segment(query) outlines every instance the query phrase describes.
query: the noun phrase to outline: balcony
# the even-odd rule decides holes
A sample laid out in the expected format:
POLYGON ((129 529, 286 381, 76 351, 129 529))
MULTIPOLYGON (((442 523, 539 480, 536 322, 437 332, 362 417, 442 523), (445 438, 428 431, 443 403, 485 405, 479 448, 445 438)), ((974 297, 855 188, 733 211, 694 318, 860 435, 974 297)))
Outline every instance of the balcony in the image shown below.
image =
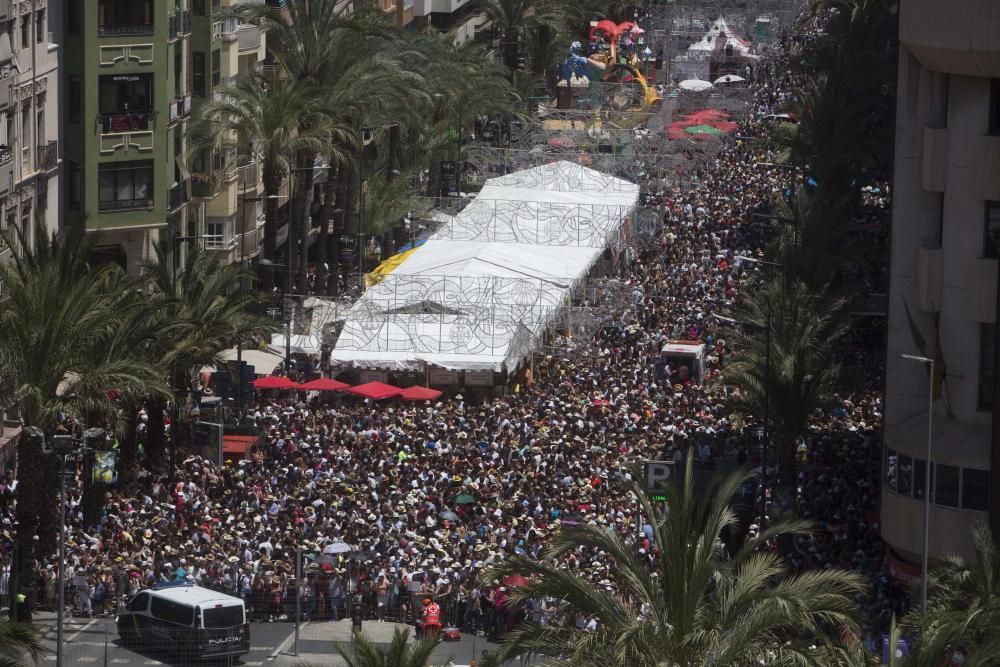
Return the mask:
POLYGON ((213 23, 213 41, 233 42, 237 40, 240 23, 238 19, 234 17, 213 23))
POLYGON ((181 18, 179 14, 174 14, 169 17, 168 22, 168 40, 177 40, 180 30, 181 18))
POLYGON ((153 128, 156 115, 156 112, 128 112, 130 113, 110 114, 102 114, 98 116, 97 121, 101 128, 102 134, 111 134, 124 133, 136 131, 145 131, 153 128))
POLYGON ((220 186, 220 179, 214 174, 205 174, 197 173, 192 175, 191 186, 192 184, 192 196, 196 198, 209 199, 214 197, 218 194, 220 186))
POLYGON ((102 37, 109 36, 145 36, 154 34, 154 25, 150 23, 148 24, 120 25, 109 25, 107 24, 98 26, 98 36, 102 37))
POLYGON ((256 50, 260 47, 261 41, 261 32, 258 26, 250 24, 244 24, 239 26, 238 34, 239 52, 256 50))
POLYGON ((189 9, 182 12, 181 33, 190 35, 192 31, 192 11, 189 9))
POLYGON ((37 170, 42 171, 47 171, 54 168, 58 162, 58 142, 53 140, 37 147, 36 166, 37 170))
POLYGON ((192 103, 191 100, 191 94, 186 96, 178 97, 169 105, 169 118, 171 123, 179 119, 184 118, 190 115, 192 103))
POLYGON ((189 200, 188 185, 186 181, 182 180, 171 187, 168 193, 168 210, 173 211, 181 207, 189 200))
POLYGON ((140 209, 152 209, 154 205, 153 198, 140 198, 138 199, 126 199, 110 201, 102 201, 98 202, 98 210, 104 212, 122 211, 140 209))

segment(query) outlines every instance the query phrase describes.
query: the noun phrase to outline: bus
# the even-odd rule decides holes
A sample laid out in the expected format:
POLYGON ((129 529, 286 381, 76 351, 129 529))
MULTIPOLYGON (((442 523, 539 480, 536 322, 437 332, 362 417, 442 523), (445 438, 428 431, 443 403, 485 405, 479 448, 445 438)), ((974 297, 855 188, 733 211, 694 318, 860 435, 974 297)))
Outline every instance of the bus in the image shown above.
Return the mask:
POLYGON ((191 582, 181 581, 157 584, 153 588, 140 591, 128 601, 116 620, 122 644, 165 650, 191 660, 243 655, 250 651, 250 634, 244 603, 242 599, 197 586, 191 582))

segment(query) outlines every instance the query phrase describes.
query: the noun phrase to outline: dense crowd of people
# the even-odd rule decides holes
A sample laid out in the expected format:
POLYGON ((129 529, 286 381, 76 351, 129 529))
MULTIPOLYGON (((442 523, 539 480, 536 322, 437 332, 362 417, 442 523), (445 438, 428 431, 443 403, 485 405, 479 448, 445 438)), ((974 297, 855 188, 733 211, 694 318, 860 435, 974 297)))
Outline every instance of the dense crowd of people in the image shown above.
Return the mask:
MULTIPOLYGON (((260 397, 251 412, 263 436, 244 459, 221 467, 195 456, 179 461, 174 475, 144 475, 132 489, 112 489, 97 525, 82 525, 80 492, 68 496, 67 584, 80 614, 112 613, 131 593, 157 582, 183 578, 246 598, 253 619, 289 618, 298 593, 305 616, 340 619, 359 596, 366 616, 392 620, 414 618, 425 595, 439 600, 444 624, 496 633, 523 619, 549 623, 555 606, 552 600, 537 600, 516 609, 504 603, 514 581, 485 582, 481 574, 496 560, 515 553, 540 559, 551 535, 566 523, 590 522, 620 530, 652 564, 658 555, 637 521, 635 503, 623 481, 629 462, 641 459, 729 458, 759 466, 752 439, 754 417, 738 422, 727 411, 727 390, 714 384, 733 350, 714 314, 727 313, 756 269, 739 257, 757 254, 766 241, 764 227, 753 222, 787 187, 787 172, 769 167, 765 148, 737 139, 678 187, 648 182, 647 203, 663 216, 654 237, 640 240, 616 277, 628 297, 592 339, 571 341, 564 352, 536 360, 531 372, 501 396, 449 396, 422 404, 371 401, 327 395, 260 397), (707 346, 706 376, 700 384, 687 368, 656 367, 664 340, 699 340, 707 346), (302 577, 296 580, 296 558, 301 557, 302 577)), ((795 569, 843 567, 867 573, 874 584, 872 595, 857 600, 876 624, 906 604, 884 573, 882 544, 871 516, 877 508, 881 407, 876 376, 856 395, 834 397, 804 435, 798 486, 799 512, 821 526, 813 536, 796 538, 789 555, 795 569)), ((770 63, 754 77, 755 117, 762 117, 786 100, 791 82, 770 63)), ((612 564, 603 553, 570 552, 559 565, 585 575, 598 587, 613 588, 612 564)), ((55 558, 38 560, 37 605, 54 605, 57 589, 55 558)), ((741 137, 761 130, 754 119, 741 128, 741 137)), ((4 501, 1 520, 12 526, 11 504, 4 501)), ((886 205, 881 193, 868 193, 870 206, 886 205)), ((865 345, 848 343, 847 354, 865 354, 865 345)), ((572 619, 585 630, 594 619, 572 619)))

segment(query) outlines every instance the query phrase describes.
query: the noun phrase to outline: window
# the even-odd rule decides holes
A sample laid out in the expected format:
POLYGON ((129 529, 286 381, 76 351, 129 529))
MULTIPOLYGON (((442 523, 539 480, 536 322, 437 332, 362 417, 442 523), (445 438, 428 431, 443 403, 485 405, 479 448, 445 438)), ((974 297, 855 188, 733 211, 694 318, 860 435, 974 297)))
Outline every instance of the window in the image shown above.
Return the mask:
POLYGON ((934 502, 939 505, 954 507, 959 507, 959 502, 960 471, 959 467, 940 464, 936 464, 936 478, 934 502))
POLYGON ((151 34, 153 25, 153 0, 98 0, 98 25, 100 34, 151 34))
POLYGON ((910 456, 899 454, 897 462, 898 471, 897 476, 897 483, 898 493, 906 496, 910 496, 912 492, 912 482, 913 460, 910 456))
POLYGON ((205 97, 205 52, 192 52, 192 59, 191 63, 192 75, 192 93, 194 96, 205 97))
POLYGON ((887 448, 886 453, 886 464, 885 471, 886 485, 891 491, 896 492, 897 490, 897 456, 895 451, 887 448))
POLYGON ((205 15, 205 0, 192 0, 191 7, 194 15, 203 16, 205 15))
POLYGON ((45 145, 46 141, 46 122, 44 106, 38 106, 36 112, 36 128, 35 128, 37 139, 36 144, 39 146, 45 145))
POLYGON ((204 610, 204 626, 206 629, 219 628, 229 628, 241 626, 244 622, 244 618, 243 607, 239 605, 231 605, 233 606, 220 607, 204 610))
POLYGON ((99 210, 108 211, 141 208, 151 208, 153 204, 153 161, 132 161, 127 162, 104 163, 99 166, 99 210))
POLYGON ((80 163, 73 161, 69 161, 68 170, 69 177, 67 180, 69 207, 73 210, 79 210, 81 205, 82 190, 81 179, 81 172, 80 163))
POLYGON ((172 623, 189 626, 193 626, 194 616, 194 608, 186 605, 176 602, 153 596, 150 610, 153 616, 159 619, 172 623))
POLYGON ((127 604, 127 610, 133 612, 142 611, 146 611, 148 607, 149 595, 148 593, 142 592, 133 597, 127 604))
POLYGON ((69 99, 69 121, 79 123, 81 119, 82 101, 82 87, 80 75, 69 75, 69 89, 68 93, 69 99))
POLYGON ((219 49, 214 49, 211 56, 212 62, 211 64, 212 68, 212 86, 218 86, 221 82, 221 55, 219 49))
POLYGON ((26 14, 20 18, 21 48, 24 49, 29 48, 30 44, 30 19, 26 14))
POLYGON ((993 393, 995 362, 995 343, 996 329, 994 324, 986 323, 980 323, 979 356, 979 368, 978 409, 982 411, 992 410, 993 404, 993 393))
POLYGON ((138 113, 150 112, 153 107, 153 76, 149 74, 119 74, 99 76, 98 105, 99 113, 103 115, 111 115, 129 112, 138 113))
POLYGON ((70 34, 76 35, 80 35, 81 13, 80 14, 82 0, 66 0, 66 6, 65 13, 70 34))
POLYGON ((983 242, 983 257, 990 258, 997 258, 997 243, 1000 243, 1000 202, 994 201, 987 201, 985 205, 984 237, 983 242))
POLYGON ((993 135, 1000 135, 1000 79, 993 78, 990 82, 989 116, 988 121, 988 134, 993 135))
POLYGON ((29 104, 22 107, 21 122, 22 122, 21 133, 19 138, 22 151, 30 147, 31 129, 31 109, 29 104))
POLYGON ((174 97, 179 98, 183 96, 183 49, 175 49, 174 64, 174 97))
POLYGON ((963 471, 962 494, 962 508, 971 510, 989 511, 989 471, 966 468, 963 471))
POLYGON ((45 9, 41 9, 36 12, 35 19, 35 42, 38 44, 43 44, 47 43, 47 38, 45 28, 45 9))
POLYGON ((920 459, 914 459, 913 491, 913 498, 917 500, 924 500, 924 493, 926 473, 927 469, 925 460, 920 459))

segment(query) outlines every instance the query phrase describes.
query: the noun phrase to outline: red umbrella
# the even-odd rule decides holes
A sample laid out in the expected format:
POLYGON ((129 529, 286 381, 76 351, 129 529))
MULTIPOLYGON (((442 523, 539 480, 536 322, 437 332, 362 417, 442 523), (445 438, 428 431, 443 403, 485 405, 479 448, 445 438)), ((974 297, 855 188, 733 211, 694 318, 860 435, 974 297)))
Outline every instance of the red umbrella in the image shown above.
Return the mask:
POLYGON ((420 386, 412 386, 403 390, 399 397, 403 400, 411 401, 432 400, 439 398, 443 392, 438 390, 420 386))
POLYGON ((394 386, 379 382, 370 382, 346 389, 349 393, 374 400, 381 400, 389 398, 397 397, 401 394, 403 390, 394 386))
POLYGON ((263 377, 254 381, 254 389, 293 389, 298 388, 297 384, 285 377, 271 375, 263 377))
POLYGON ((314 391, 338 391, 346 389, 351 386, 347 384, 330 378, 319 378, 300 385, 300 389, 314 391))
POLYGON ((527 578, 519 574, 512 574, 502 580, 502 585, 512 588, 524 587, 530 583, 527 578))

